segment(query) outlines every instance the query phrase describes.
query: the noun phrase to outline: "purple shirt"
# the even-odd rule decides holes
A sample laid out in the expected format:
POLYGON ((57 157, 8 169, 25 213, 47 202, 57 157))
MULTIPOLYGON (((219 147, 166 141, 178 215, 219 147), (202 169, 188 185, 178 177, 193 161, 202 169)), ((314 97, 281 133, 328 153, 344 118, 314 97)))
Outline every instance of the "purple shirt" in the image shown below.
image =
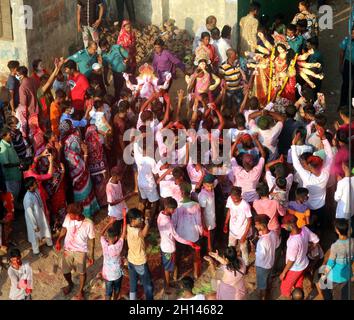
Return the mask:
POLYGON ((302 204, 295 201, 290 201, 288 205, 288 208, 295 211, 302 213, 305 213, 306 210, 308 210, 308 206, 306 204, 302 204))
POLYGON ((155 72, 158 76, 159 80, 159 84, 163 84, 165 80, 166 76, 165 73, 170 72, 173 76, 174 78, 176 70, 176 67, 180 68, 183 71, 185 71, 185 65, 173 54, 168 50, 164 49, 161 53, 162 54, 154 54, 153 63, 153 67, 155 72))

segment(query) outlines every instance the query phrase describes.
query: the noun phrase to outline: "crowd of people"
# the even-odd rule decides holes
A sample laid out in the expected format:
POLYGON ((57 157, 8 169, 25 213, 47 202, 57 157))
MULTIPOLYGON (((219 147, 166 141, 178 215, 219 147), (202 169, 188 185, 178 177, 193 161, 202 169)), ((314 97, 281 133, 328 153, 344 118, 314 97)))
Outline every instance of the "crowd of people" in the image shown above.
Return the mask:
MULTIPOLYGON (((154 300, 154 285, 149 267, 146 239, 152 231, 158 231, 161 254, 161 276, 164 280, 166 294, 179 283, 183 268, 191 268, 191 276, 181 278, 182 300, 244 300, 248 297, 246 276, 255 266, 257 295, 259 299, 275 299, 273 287, 280 283, 280 297, 301 300, 310 295, 303 291, 304 277, 308 278, 315 293, 330 299, 347 299, 354 258, 354 244, 351 237, 354 200, 353 166, 349 161, 352 124, 349 117, 348 89, 344 83, 338 112, 339 122, 327 115, 325 96, 320 89, 323 78, 323 57, 319 47, 319 32, 316 14, 311 13, 307 1, 299 1, 299 11, 289 25, 280 13, 272 24, 262 24, 259 18, 261 7, 257 2, 252 2, 248 15, 240 20, 239 51, 232 47, 231 27, 218 28, 216 17, 210 16, 196 34, 193 46, 195 57, 193 71, 166 48, 162 39, 156 38, 151 65, 137 66, 135 56, 134 8, 128 9, 131 20, 120 21, 120 34, 114 46, 99 33, 105 14, 103 0, 78 1, 78 30, 83 32, 84 49, 66 58, 58 58, 53 62, 36 59, 32 65, 32 73, 17 61, 10 61, 7 85, 9 100, 2 109, 4 124, 1 129, 0 156, 1 171, 0 204, 1 247, 9 256, 8 275, 11 281, 10 300, 31 300, 34 278, 30 264, 21 260, 21 253, 17 246, 18 236, 12 229, 23 213, 33 255, 45 260, 46 254, 41 250, 42 240, 62 254, 62 273, 68 285, 62 290, 66 296, 75 289, 71 271, 75 270, 81 277, 76 299, 85 300, 86 269, 95 263, 95 216, 101 211, 108 215, 108 223, 99 234, 103 255, 102 276, 105 281, 106 300, 120 299, 124 267, 128 267, 130 301, 138 299, 139 278, 147 300, 154 300), (193 294, 194 283, 207 266, 212 275, 212 294, 193 294), (176 104, 171 87, 179 73, 184 73, 185 86, 177 92, 176 104), (325 258, 325 244, 331 231, 339 236, 325 258), (126 204, 130 199, 138 199, 133 207, 126 204), (324 290, 323 283, 331 284, 324 290)), ((348 45, 354 41, 346 38, 341 45, 341 66, 345 82, 352 59, 348 45)))

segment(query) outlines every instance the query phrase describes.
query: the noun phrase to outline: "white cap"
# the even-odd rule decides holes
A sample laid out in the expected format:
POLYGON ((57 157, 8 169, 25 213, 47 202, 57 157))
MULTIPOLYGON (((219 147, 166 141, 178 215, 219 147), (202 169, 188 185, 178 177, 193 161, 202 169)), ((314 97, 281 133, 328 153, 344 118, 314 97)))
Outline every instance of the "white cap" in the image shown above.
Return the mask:
POLYGON ((102 66, 98 63, 94 63, 92 66, 92 68, 95 72, 96 71, 100 70, 102 66))

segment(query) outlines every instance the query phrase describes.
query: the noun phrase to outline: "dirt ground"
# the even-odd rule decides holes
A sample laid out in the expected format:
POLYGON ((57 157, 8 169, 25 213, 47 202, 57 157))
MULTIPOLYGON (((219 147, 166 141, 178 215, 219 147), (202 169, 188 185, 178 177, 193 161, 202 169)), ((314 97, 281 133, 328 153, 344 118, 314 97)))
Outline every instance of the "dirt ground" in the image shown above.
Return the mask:
MULTIPOLYGON (((338 70, 338 63, 339 43, 347 35, 349 10, 345 0, 329 2, 334 10, 334 29, 321 32, 320 48, 324 55, 325 63, 325 78, 322 91, 326 94, 328 106, 328 114, 333 123, 337 116, 336 111, 340 95, 341 77, 338 70)), ((30 262, 34 273, 34 283, 33 300, 64 300, 71 299, 73 295, 66 297, 61 293, 61 288, 66 285, 60 269, 60 255, 53 250, 43 245, 43 251, 48 254, 47 258, 36 259, 32 257, 30 245, 26 240, 26 232, 23 216, 17 216, 15 224, 15 232, 24 260, 30 262)), ((155 299, 176 299, 179 289, 174 290, 169 296, 164 293, 163 288, 162 272, 158 247, 156 230, 152 230, 151 235, 148 241, 149 265, 152 272, 155 289, 155 299)), ((102 253, 97 233, 95 252, 95 264, 88 269, 87 294, 87 299, 94 300, 104 299, 104 281, 99 277, 102 265, 102 253)), ((210 292, 211 288, 210 281, 210 274, 205 263, 203 263, 203 273, 196 285, 196 292, 210 292)), ((7 276, 7 272, 4 267, 0 274, 0 300, 8 300, 10 284, 7 276)), ((252 265, 247 276, 248 299, 253 300, 257 299, 255 292, 255 269, 252 265)), ((106 210, 102 210, 95 218, 97 232, 102 229, 107 221, 107 215, 106 210)), ((185 87, 184 78, 180 74, 172 87, 173 100, 176 104, 176 90, 185 87)), ((323 248, 328 249, 330 244, 334 241, 335 237, 332 230, 328 230, 324 239, 323 248)), ((279 278, 274 278, 272 285, 272 298, 276 300, 279 296, 279 278)), ((122 297, 126 299, 129 295, 129 279, 125 275, 122 287, 122 297)), ((191 274, 191 261, 184 263, 185 267, 184 274, 191 274)), ((309 281, 305 280, 305 292, 308 296, 311 290, 309 281)), ((139 201, 135 198, 128 202, 128 207, 135 207, 139 201)), ((78 284, 78 276, 74 275, 74 282, 78 284)), ((251 255, 251 261, 254 261, 254 249, 251 255)), ((141 288, 139 288, 139 296, 143 295, 141 288)), ((6 258, 2 257, 3 261, 6 266, 6 258)), ((333 198, 333 194, 328 194, 329 198, 333 198)), ((127 266, 124 274, 128 275, 127 266)))

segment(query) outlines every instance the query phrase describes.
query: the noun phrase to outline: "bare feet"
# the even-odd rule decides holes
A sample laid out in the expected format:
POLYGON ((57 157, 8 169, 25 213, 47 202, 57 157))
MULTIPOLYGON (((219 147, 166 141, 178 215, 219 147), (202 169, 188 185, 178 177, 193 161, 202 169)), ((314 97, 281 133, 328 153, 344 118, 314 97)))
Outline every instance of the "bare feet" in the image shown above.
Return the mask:
POLYGON ((73 289, 73 285, 69 285, 63 288, 62 289, 64 295, 66 296, 71 293, 72 289, 73 289))
POLYGON ((85 297, 83 292, 78 293, 76 296, 75 295, 73 299, 76 300, 85 300, 85 297))

